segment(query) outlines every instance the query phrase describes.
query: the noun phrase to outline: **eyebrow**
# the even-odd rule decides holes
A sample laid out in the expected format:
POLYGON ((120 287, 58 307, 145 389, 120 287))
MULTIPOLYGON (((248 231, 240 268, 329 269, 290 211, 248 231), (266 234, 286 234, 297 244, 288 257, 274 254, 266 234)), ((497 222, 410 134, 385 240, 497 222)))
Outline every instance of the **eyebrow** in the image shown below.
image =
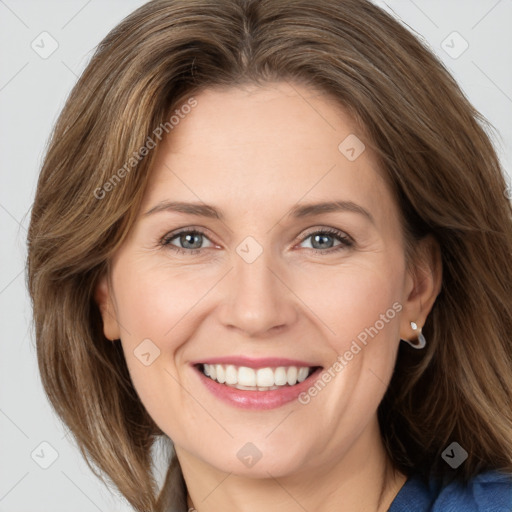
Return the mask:
MULTIPOLYGON (((370 212, 363 207, 351 201, 338 200, 326 202, 297 205, 291 209, 287 216, 295 218, 301 218, 313 216, 325 213, 347 211, 360 214, 367 218, 371 223, 375 224, 375 221, 370 212)), ((224 220, 225 217, 222 211, 213 206, 202 203, 193 203, 174 201, 162 201, 144 213, 144 217, 163 211, 175 212, 215 219, 224 220)))

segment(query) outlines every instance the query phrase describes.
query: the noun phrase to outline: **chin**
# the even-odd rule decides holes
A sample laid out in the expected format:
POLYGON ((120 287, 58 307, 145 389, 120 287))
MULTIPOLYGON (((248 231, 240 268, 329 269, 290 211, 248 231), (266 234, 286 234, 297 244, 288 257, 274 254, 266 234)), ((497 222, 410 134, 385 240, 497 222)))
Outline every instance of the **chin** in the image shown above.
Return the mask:
POLYGON ((261 479, 272 477, 281 477, 301 472, 306 469, 306 458, 305 454, 300 455, 281 444, 281 449, 276 448, 269 443, 266 445, 262 442, 257 441, 254 443, 248 442, 244 443, 236 442, 236 447, 230 448, 203 459, 204 462, 214 467, 223 472, 239 476, 261 479))

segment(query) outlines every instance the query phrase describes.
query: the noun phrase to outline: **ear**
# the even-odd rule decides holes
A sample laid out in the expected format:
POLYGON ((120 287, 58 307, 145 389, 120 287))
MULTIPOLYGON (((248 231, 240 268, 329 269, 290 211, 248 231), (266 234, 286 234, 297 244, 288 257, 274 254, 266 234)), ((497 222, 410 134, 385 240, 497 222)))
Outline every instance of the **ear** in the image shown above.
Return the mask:
POLYGON ((116 312, 113 303, 110 285, 108 281, 108 276, 106 272, 99 280, 96 286, 94 294, 94 298, 99 307, 103 322, 103 331, 106 338, 112 341, 120 338, 120 331, 116 312))
POLYGON ((410 322, 415 322, 419 328, 423 327, 428 316, 442 287, 442 258, 440 246, 436 239, 432 235, 428 235, 419 242, 415 252, 415 256, 405 282, 404 296, 407 297, 404 304, 400 329, 400 337, 409 340, 417 338, 417 332, 412 329, 410 322))

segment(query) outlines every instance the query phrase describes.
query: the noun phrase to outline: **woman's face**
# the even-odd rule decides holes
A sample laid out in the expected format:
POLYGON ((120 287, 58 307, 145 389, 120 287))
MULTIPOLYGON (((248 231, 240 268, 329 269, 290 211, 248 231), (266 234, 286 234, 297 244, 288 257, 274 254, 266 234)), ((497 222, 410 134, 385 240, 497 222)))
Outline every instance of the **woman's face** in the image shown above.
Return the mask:
MULTIPOLYGON (((120 338, 133 383, 146 409, 162 430, 174 441, 179 457, 192 458, 222 471, 260 477, 284 475, 315 468, 346 455, 357 446, 361 456, 378 438, 376 411, 392 374, 400 337, 411 338, 410 320, 418 321, 420 310, 411 298, 414 282, 406 271, 398 209, 361 134, 348 116, 334 106, 332 99, 303 86, 279 83, 260 88, 209 89, 195 96, 197 103, 160 144, 140 214, 132 231, 113 259, 112 289, 103 280, 98 287, 97 299, 101 304, 107 338, 120 338), (235 383, 250 389, 236 389, 235 383), (174 210, 170 203, 183 205, 174 210), (312 206, 327 203, 329 207, 312 206)), ((123 193, 121 184, 110 193, 123 193)))

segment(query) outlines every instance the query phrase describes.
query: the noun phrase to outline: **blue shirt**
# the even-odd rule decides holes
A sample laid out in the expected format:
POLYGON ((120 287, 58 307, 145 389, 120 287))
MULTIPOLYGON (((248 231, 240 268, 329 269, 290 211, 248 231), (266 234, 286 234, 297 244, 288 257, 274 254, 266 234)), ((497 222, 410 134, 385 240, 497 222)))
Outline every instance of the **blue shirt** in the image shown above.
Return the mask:
POLYGON ((444 484, 439 480, 430 479, 427 484, 419 476, 411 476, 402 487, 387 512, 512 512, 512 475, 495 471, 488 471, 479 474, 475 477, 465 486, 456 482, 444 484))

